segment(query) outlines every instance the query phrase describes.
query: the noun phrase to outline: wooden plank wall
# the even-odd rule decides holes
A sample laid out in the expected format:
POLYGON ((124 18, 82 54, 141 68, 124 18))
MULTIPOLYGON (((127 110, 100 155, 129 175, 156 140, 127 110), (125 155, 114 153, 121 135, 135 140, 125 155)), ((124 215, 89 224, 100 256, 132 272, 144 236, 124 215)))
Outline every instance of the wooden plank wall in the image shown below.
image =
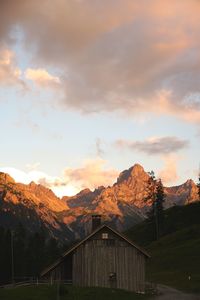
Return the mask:
POLYGON ((145 268, 146 256, 140 251, 132 246, 119 236, 113 233, 112 231, 103 229, 89 239, 81 245, 68 256, 54 269, 49 272, 48 276, 52 281, 62 279, 70 279, 70 268, 72 268, 72 281, 75 286, 93 286, 119 288, 139 292, 145 291, 145 268), (116 273, 116 280, 110 280, 109 275, 111 273, 116 273), (102 233, 106 232, 110 235, 108 239, 102 239, 102 233))
POLYGON ((107 240, 91 239, 77 248, 73 256, 73 284, 79 286, 90 286, 113 287, 135 291, 139 292, 144 291, 145 275, 145 256, 138 250, 122 240, 115 240, 115 246, 109 246, 107 240), (109 274, 112 272, 116 273, 116 282, 109 280, 109 274))

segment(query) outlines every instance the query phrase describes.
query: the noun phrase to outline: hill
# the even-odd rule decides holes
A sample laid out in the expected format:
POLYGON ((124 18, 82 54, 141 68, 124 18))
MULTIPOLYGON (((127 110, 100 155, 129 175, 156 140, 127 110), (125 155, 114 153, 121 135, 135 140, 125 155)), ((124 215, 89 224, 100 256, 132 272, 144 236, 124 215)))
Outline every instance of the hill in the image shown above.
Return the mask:
POLYGON ((200 254, 200 204, 199 202, 188 205, 171 208, 165 211, 165 230, 162 238, 158 241, 154 241, 153 224, 146 221, 141 224, 134 227, 130 230, 127 233, 129 237, 141 245, 145 245, 151 256, 147 264, 147 276, 148 280, 169 285, 181 289, 192 292, 200 292, 200 254))

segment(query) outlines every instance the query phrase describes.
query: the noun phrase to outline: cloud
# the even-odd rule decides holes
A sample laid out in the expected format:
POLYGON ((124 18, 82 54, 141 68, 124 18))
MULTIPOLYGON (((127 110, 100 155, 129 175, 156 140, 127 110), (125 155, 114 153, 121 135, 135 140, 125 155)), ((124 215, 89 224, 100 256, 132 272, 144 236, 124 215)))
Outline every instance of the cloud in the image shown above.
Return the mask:
POLYGON ((0 6, 0 38, 8 43, 14 40, 14 30, 19 27, 23 35, 23 44, 26 50, 31 52, 36 62, 59 68, 64 74, 62 82, 66 87, 64 96, 60 102, 69 108, 88 113, 110 111, 120 111, 134 115, 149 113, 170 115, 183 119, 188 122, 200 122, 200 90, 199 86, 200 76, 199 50, 200 46, 199 34, 200 28, 199 16, 200 12, 200 2, 195 0, 174 0, 166 1, 152 0, 151 5, 147 5, 147 0, 136 1, 130 0, 97 0, 93 1, 57 0, 56 7, 52 1, 26 0, 13 1, 9 0, 2 0, 0 6))
POLYGON ((155 96, 155 99, 150 101, 151 105, 148 107, 149 111, 149 112, 153 112, 159 115, 164 115, 164 114, 173 116, 191 123, 200 123, 200 113, 199 106, 200 94, 198 93, 189 95, 182 100, 184 101, 180 102, 174 101, 174 96, 173 96, 171 91, 163 90, 159 91, 158 90, 155 96))
POLYGON ((50 74, 44 69, 33 69, 29 68, 25 71, 25 75, 26 79, 31 80, 37 85, 41 87, 52 87, 54 88, 59 86, 61 82, 60 81, 59 77, 55 76, 54 76, 50 74))
POLYGON ((177 161, 179 161, 179 159, 178 157, 174 155, 169 155, 171 156, 163 157, 164 162, 164 166, 162 170, 158 173, 158 177, 161 178, 164 184, 174 184, 179 178, 179 177, 177 173, 177 161))
POLYGON ((4 47, 0 47, 0 85, 6 85, 10 86, 14 85, 18 86, 25 87, 25 84, 21 78, 21 70, 16 66, 15 55, 13 51, 4 47))
POLYGON ((113 183, 118 175, 117 171, 111 168, 107 168, 106 163, 107 162, 103 160, 98 158, 97 159, 84 161, 81 168, 66 168, 61 176, 51 176, 46 173, 39 170, 35 170, 39 167, 39 164, 37 163, 33 165, 28 164, 27 167, 31 170, 27 172, 11 167, 1 167, 0 171, 7 173, 14 178, 16 182, 20 182, 25 184, 29 184, 32 180, 33 181, 38 184, 41 184, 48 188, 52 189, 57 196, 61 197, 67 195, 69 196, 78 193, 81 189, 86 188, 94 189, 102 185, 106 186, 113 183))
POLYGON ((11 176, 18 182, 24 183, 27 184, 31 182, 32 181, 34 181, 39 184, 44 178, 49 185, 54 182, 59 178, 47 175, 45 172, 40 171, 32 170, 28 172, 25 172, 21 170, 11 167, 2 167, 0 168, 1 172, 3 172, 7 173, 11 176))
POLYGON ((47 174, 45 174, 47 173, 34 169, 38 167, 38 163, 36 166, 31 166, 29 167, 31 170, 27 172, 11 167, 1 167, 0 170, 2 172, 7 173, 12 177, 13 177, 16 182, 25 183, 23 184, 28 184, 32 181, 33 181, 38 184, 41 184, 48 188, 52 189, 56 195, 60 197, 64 195, 72 195, 76 194, 79 190, 78 190, 73 186, 64 178, 55 176, 51 176, 47 174))
POLYGON ((148 139, 144 141, 135 141, 125 140, 121 139, 116 141, 115 144, 118 148, 123 149, 127 149, 132 151, 134 150, 145 153, 145 154, 150 155, 159 155, 173 153, 183 149, 187 148, 189 144, 189 141, 187 140, 180 139, 176 137, 172 136, 168 136, 166 137, 153 137, 148 139))
POLYGON ((99 158, 91 160, 88 160, 84 162, 82 167, 78 168, 66 168, 64 172, 65 177, 69 179, 70 182, 82 188, 88 188, 92 189, 97 188, 97 187, 102 185, 106 186, 112 184, 118 175, 118 171, 114 170, 115 169, 106 168, 106 161, 102 159, 99 158))

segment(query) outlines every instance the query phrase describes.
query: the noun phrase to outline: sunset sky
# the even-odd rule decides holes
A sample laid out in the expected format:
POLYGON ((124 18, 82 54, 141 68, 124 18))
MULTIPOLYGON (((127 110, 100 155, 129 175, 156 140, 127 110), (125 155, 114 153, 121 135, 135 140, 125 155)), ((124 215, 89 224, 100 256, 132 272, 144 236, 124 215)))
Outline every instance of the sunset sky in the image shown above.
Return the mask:
POLYGON ((157 177, 161 177, 165 185, 174 185, 182 183, 189 178, 197 180, 200 158, 200 0, 67 0, 0 0, 0 146, 0 171, 8 172, 17 181, 28 183, 33 180, 53 189, 58 196, 74 194, 86 187, 93 189, 101 185, 110 185, 114 183, 120 171, 128 168, 136 163, 140 163, 146 171, 154 170, 157 177))

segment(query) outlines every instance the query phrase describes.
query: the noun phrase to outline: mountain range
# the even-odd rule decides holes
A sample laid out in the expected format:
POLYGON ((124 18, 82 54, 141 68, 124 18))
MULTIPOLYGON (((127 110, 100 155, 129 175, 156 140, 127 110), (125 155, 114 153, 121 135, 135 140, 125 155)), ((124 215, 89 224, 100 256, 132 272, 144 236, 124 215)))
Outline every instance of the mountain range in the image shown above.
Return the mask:
MULTIPOLYGON (((91 230, 91 214, 101 214, 104 221, 110 223, 120 231, 140 222, 147 217, 147 213, 152 203, 145 201, 149 175, 140 164, 136 164, 120 173, 115 183, 111 186, 105 187, 101 186, 93 191, 89 189, 85 189, 81 191, 76 195, 71 197, 65 196, 61 199, 56 196, 51 190, 42 185, 32 182, 27 185, 20 183, 16 183, 8 174, 0 173, 0 226, 14 229, 20 223, 30 232, 34 232, 44 228, 49 235, 56 238, 61 242, 70 242, 81 237, 86 234, 91 230)), ((166 195, 165 204, 165 209, 175 205, 184 205, 198 200, 197 186, 190 178, 182 185, 171 187, 165 187, 164 191, 166 195)))

